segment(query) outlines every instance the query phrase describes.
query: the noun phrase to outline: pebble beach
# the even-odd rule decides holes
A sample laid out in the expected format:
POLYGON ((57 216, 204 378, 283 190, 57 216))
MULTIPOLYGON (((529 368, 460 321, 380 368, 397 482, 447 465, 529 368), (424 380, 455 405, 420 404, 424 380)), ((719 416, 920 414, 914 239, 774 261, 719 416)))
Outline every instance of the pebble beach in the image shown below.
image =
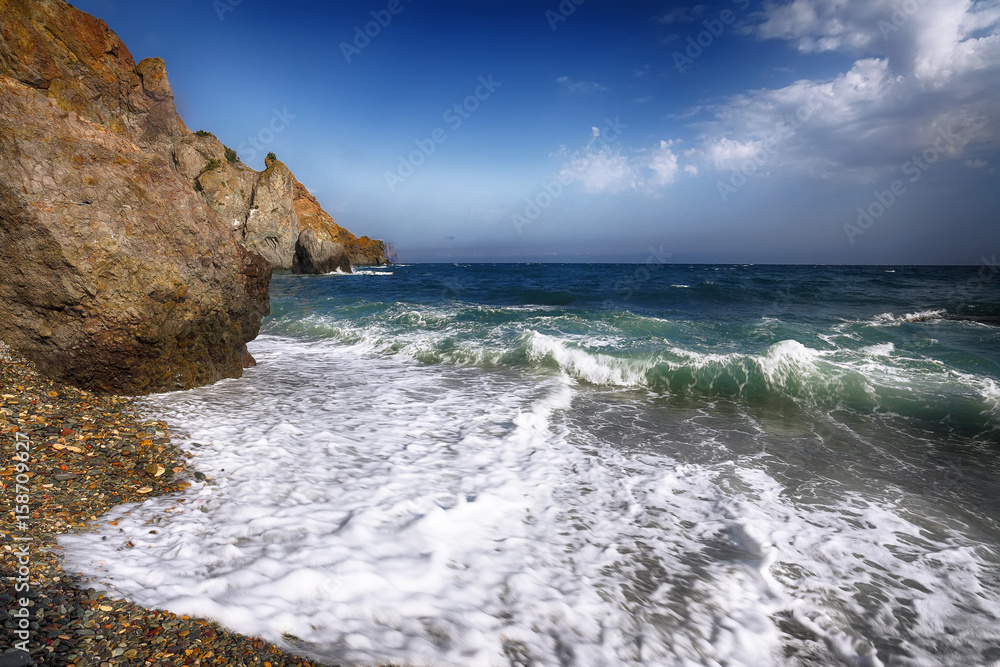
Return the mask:
POLYGON ((0 592, 0 621, 4 627, 0 666, 36 665, 139 666, 207 665, 302 666, 317 664, 285 653, 267 642, 233 633, 212 622, 139 607, 124 600, 113 600, 92 588, 76 574, 63 570, 56 535, 89 530, 114 506, 183 491, 196 476, 185 465, 188 454, 172 446, 169 428, 164 422, 142 419, 133 398, 100 395, 55 383, 41 376, 29 362, 0 342, 0 444, 4 454, 0 467, 0 492, 4 496, 0 565, 5 577, 0 592), (16 649, 20 617, 16 616, 22 598, 28 600, 28 656, 16 649), (29 447, 28 484, 17 489, 17 442, 21 451, 29 447), (29 561, 28 591, 17 588, 18 554, 29 561), (15 499, 27 486, 30 514, 26 521, 17 517, 15 499))

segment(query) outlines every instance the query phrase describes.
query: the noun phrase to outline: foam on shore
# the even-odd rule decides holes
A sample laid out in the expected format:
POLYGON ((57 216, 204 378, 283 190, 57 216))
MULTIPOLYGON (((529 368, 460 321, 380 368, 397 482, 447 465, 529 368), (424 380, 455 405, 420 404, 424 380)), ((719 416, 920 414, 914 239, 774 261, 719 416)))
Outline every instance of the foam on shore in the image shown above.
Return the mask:
MULTIPOLYGON (((655 453, 631 454, 593 434, 575 432, 569 415, 582 389, 567 375, 526 381, 520 372, 422 365, 331 340, 305 342, 267 335, 250 346, 261 364, 241 380, 153 398, 149 404, 190 434, 194 463, 212 482, 189 491, 187 504, 165 497, 115 511, 116 527, 63 539, 69 562, 114 591, 147 606, 212 618, 311 657, 355 665, 391 661, 416 665, 619 664, 800 664, 782 656, 876 667, 880 637, 906 635, 914 664, 933 663, 937 650, 968 650, 1000 640, 996 554, 967 536, 966 527, 937 524, 934 508, 891 488, 879 499, 818 482, 793 493, 768 470, 768 456, 709 464, 683 463, 655 453)), ((801 349, 774 355, 774 375, 801 349)))

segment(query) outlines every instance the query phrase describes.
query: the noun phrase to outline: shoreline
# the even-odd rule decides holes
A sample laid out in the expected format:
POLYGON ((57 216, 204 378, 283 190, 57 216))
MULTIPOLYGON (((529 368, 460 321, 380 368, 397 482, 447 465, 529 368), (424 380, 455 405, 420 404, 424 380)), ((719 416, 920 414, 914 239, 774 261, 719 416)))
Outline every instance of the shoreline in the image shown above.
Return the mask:
POLYGON ((22 652, 10 656, 5 652, 18 644, 16 613, 22 596, 28 596, 28 651, 35 665, 160 665, 250 665, 266 667, 319 667, 319 663, 285 653, 266 641, 232 632, 212 621, 143 608, 125 600, 113 600, 91 587, 77 574, 63 570, 61 550, 56 541, 58 534, 83 532, 115 506, 181 491, 189 486, 186 460, 192 456, 172 444, 168 425, 158 420, 141 420, 136 407, 137 399, 97 394, 53 382, 38 373, 33 365, 0 341, 0 431, 4 457, 0 469, 0 487, 5 503, 0 564, 6 581, 0 591, 0 613, 5 641, 0 665, 27 665, 22 652), (30 514, 25 527, 18 527, 14 509, 17 492, 16 441, 18 449, 30 448, 27 486, 30 514), (29 591, 17 591, 18 554, 27 551, 29 591))

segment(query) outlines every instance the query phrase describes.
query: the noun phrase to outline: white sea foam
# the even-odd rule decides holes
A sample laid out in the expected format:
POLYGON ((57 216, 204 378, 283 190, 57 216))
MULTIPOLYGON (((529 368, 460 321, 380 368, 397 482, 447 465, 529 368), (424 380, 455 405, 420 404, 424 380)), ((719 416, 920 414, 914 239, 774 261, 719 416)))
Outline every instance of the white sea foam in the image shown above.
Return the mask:
MULTIPOLYGON (((585 432, 586 451, 575 446, 569 413, 577 391, 564 377, 543 379, 445 366, 421 366, 329 340, 306 344, 265 335, 250 347, 261 364, 242 380, 150 399, 150 405, 189 434, 194 466, 213 479, 186 492, 187 503, 163 497, 116 510, 99 533, 65 536, 67 564, 143 605, 214 618, 244 633, 257 634, 306 656, 356 665, 390 661, 418 665, 750 665, 793 664, 789 651, 828 665, 833 656, 851 665, 881 665, 870 640, 906 633, 914 664, 931 664, 933 647, 1000 640, 1000 607, 995 564, 957 529, 941 528, 933 536, 924 519, 935 511, 910 499, 877 502, 852 492, 831 493, 829 503, 788 491, 766 471, 767 458, 708 466, 684 464, 659 456, 631 456, 585 432), (784 633, 777 622, 783 616, 814 632, 819 641, 784 633)), ((816 353, 789 341, 764 355, 773 378, 817 359, 816 353)), ((533 336, 533 345, 583 374, 607 373, 551 338, 533 336)))
POLYGON ((985 378, 980 381, 979 395, 980 394, 992 413, 1000 417, 1000 386, 990 378, 985 378))
MULTIPOLYGON (((834 327, 838 334, 820 337, 827 347, 819 350, 792 339, 780 341, 758 352, 709 352, 673 345, 667 340, 648 340, 640 350, 635 350, 636 339, 627 337, 614 323, 590 322, 587 333, 563 333, 579 328, 572 315, 540 313, 486 326, 468 315, 471 307, 460 304, 425 305, 395 304, 367 320, 337 318, 317 312, 295 321, 288 331, 336 338, 355 347, 356 351, 393 355, 426 363, 493 367, 527 362, 538 367, 553 367, 576 380, 593 385, 656 389, 660 391, 692 391, 732 395, 781 396, 807 405, 844 406, 867 411, 899 408, 900 401, 922 411, 943 397, 983 403, 991 410, 996 406, 980 389, 985 377, 958 372, 937 360, 914 351, 898 350, 893 342, 854 347, 847 323, 834 327)), ((475 312, 501 315, 511 309, 476 306, 475 312)), ((661 320, 638 318, 640 327, 661 320)))
POLYGON ((895 345, 890 342, 888 343, 883 343, 861 348, 861 353, 874 357, 886 357, 891 355, 895 350, 895 345))
POLYGON ((902 316, 902 321, 907 322, 917 322, 938 319, 947 312, 944 310, 926 310, 907 314, 902 316))
POLYGON ((528 341, 529 356, 536 360, 551 357, 565 372, 574 377, 595 384, 601 384, 625 386, 640 386, 644 381, 643 367, 636 365, 630 366, 629 362, 615 359, 607 355, 571 346, 566 341, 533 331, 528 341))
POLYGON ((592 384, 640 387, 648 385, 651 373, 661 366, 675 373, 682 369, 689 369, 695 373, 697 386, 711 392, 718 380, 724 378, 735 381, 741 393, 755 374, 760 375, 775 392, 787 392, 789 396, 807 396, 815 390, 821 390, 824 384, 838 383, 837 377, 828 373, 836 366, 829 364, 822 370, 817 362, 831 354, 811 349, 794 340, 785 340, 770 346, 762 355, 735 353, 724 354, 698 352, 673 346, 665 352, 638 357, 617 357, 582 348, 567 340, 533 332, 529 340, 529 352, 534 359, 551 358, 570 376, 592 384))
MULTIPOLYGON (((656 551, 656 534, 668 526, 640 527, 650 520, 630 487, 653 482, 640 470, 623 475, 616 462, 583 455, 565 442, 552 422, 553 411, 569 408, 573 389, 558 379, 539 389, 505 381, 457 384, 462 375, 370 359, 359 365, 351 352, 327 345, 269 348, 266 343, 253 349, 265 372, 245 380, 155 399, 175 421, 180 418, 198 444, 196 463, 215 482, 190 493, 187 505, 160 498, 121 513, 106 542, 93 535, 65 538, 72 563, 141 603, 187 614, 207 615, 244 632, 261 635, 314 656, 357 663, 391 660, 416 664, 504 664, 504 652, 548 664, 569 653, 578 664, 613 664, 698 658, 705 650, 727 659, 766 660, 778 636, 758 601, 764 595, 757 568, 719 568, 719 586, 690 610, 727 642, 716 648, 694 637, 674 647, 652 624, 649 611, 628 600, 623 585, 636 565, 629 556, 642 533, 656 551), (365 373, 369 382, 350 386, 325 379, 319 368, 365 373), (154 535, 145 521, 172 508, 154 535)), ((686 493, 686 499, 667 499, 680 514, 688 503, 712 523, 713 500, 701 498, 702 472, 679 472, 673 478, 671 493, 686 493)), ((682 569, 689 553, 670 546, 671 571, 682 569)), ((698 549, 698 536, 680 541, 698 549)))
POLYGON ((390 276, 394 275, 394 271, 381 270, 353 269, 351 273, 344 272, 339 268, 325 275, 352 276, 390 276))
POLYGON ((892 313, 883 313, 875 316, 870 323, 879 326, 895 326, 905 323, 913 323, 930 321, 942 319, 942 317, 948 311, 941 309, 935 310, 928 310, 905 314, 900 316, 896 316, 892 313))

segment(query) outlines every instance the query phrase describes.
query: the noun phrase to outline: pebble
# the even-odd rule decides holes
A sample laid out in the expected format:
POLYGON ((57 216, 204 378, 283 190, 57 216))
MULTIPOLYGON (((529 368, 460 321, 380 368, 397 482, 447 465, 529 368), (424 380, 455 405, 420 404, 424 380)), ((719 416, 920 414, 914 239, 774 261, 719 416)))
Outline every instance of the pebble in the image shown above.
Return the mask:
MULTIPOLYGON (((117 504, 140 501, 151 496, 178 493, 191 485, 186 478, 200 476, 188 470, 185 453, 171 445, 168 424, 140 418, 136 399, 99 395, 55 383, 41 376, 29 362, 0 342, 0 495, 6 497, 15 490, 14 432, 26 435, 31 442, 30 487, 32 512, 27 531, 17 531, 10 521, 0 522, 0 572, 14 572, 17 566, 12 537, 33 537, 32 569, 30 659, 22 650, 0 654, 0 667, 44 666, 169 667, 187 665, 287 667, 319 664, 281 651, 271 643, 230 632, 213 622, 143 608, 123 600, 116 600, 82 580, 76 573, 63 571, 55 535, 85 530, 117 504)), ((14 618, 0 612, 0 633, 6 646, 14 628, 14 618)), ((0 611, 13 608, 12 591, 0 586, 0 611)))

